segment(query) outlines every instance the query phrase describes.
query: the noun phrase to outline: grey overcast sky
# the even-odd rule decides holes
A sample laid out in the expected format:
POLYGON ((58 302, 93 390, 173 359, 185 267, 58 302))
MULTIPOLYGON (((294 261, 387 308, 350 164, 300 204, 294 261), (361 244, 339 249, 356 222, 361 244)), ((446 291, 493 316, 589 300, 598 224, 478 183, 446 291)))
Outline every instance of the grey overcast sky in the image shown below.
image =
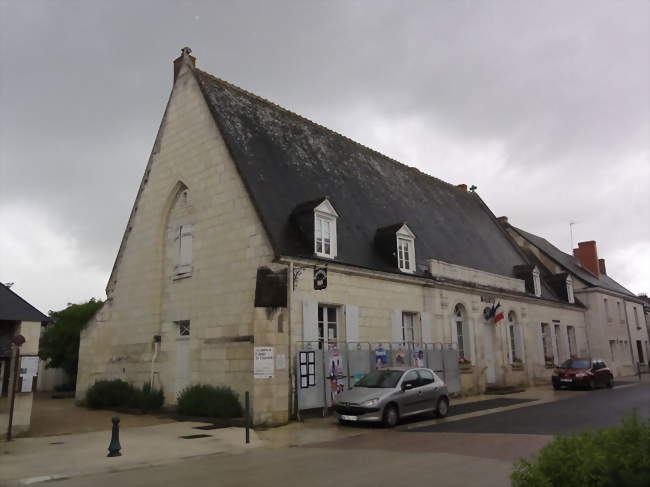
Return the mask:
POLYGON ((561 249, 570 253, 569 223, 575 220, 574 241, 595 240, 610 275, 635 293, 650 292, 649 1, 597 1, 334 1, 0 1, 0 219, 3 230, 0 240, 0 282, 16 282, 13 289, 44 312, 95 296, 101 298, 171 88, 172 62, 184 45, 192 46, 199 67, 447 182, 473 184, 496 215, 507 215, 512 224, 545 237, 561 249))

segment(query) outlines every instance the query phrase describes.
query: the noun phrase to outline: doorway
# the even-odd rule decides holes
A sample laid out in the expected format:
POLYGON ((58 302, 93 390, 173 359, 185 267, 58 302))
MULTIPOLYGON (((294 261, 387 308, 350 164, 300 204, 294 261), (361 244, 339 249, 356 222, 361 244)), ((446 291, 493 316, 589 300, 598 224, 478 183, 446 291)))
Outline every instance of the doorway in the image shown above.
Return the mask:
POLYGON ((495 330, 494 325, 485 322, 483 331, 484 341, 484 353, 486 368, 486 379, 489 384, 493 384, 497 382, 496 373, 494 348, 495 336, 495 330))

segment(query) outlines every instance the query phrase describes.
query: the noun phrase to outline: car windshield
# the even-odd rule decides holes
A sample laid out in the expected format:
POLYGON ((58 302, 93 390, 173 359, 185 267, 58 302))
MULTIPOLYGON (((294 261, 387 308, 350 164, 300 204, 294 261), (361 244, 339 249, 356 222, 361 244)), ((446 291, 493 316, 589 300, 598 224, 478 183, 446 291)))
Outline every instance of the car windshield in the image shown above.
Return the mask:
POLYGON ((355 384, 355 387, 378 388, 395 388, 403 373, 403 371, 391 370, 375 370, 366 375, 355 384))
POLYGON ((580 359, 569 359, 560 365, 560 368, 565 369, 587 369, 591 368, 591 364, 590 360, 580 359))

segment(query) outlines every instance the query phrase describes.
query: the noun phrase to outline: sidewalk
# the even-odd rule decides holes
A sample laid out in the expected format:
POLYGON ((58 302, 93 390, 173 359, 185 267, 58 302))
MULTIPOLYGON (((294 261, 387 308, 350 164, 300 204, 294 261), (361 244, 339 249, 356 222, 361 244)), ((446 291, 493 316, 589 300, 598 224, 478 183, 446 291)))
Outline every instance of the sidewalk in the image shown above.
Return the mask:
POLYGON ((110 471, 118 471, 136 467, 159 465, 192 457, 224 453, 234 453, 261 446, 263 441, 251 430, 251 443, 246 446, 244 428, 227 428, 211 430, 193 429, 198 426, 210 426, 205 423, 183 422, 124 429, 120 431, 121 457, 107 458, 111 433, 107 431, 32 438, 20 438, 8 443, 0 443, 0 485, 26 485, 44 481, 110 471), (179 437, 189 435, 210 435, 202 438, 184 439, 179 437))
MULTIPOLYGON (((73 477, 95 473, 112 472, 173 463, 192 457, 222 454, 236 454, 262 447, 269 448, 293 447, 336 440, 356 438, 367 435, 383 435, 391 433, 374 426, 342 427, 333 416, 323 418, 313 418, 266 430, 251 431, 251 444, 244 444, 244 428, 194 429, 198 426, 209 426, 205 423, 178 422, 121 428, 120 437, 122 448, 122 457, 107 458, 110 431, 98 431, 51 436, 19 438, 9 443, 0 441, 0 486, 30 485, 49 480, 73 477), (198 434, 210 436, 200 438, 184 439, 178 437, 198 434)), ((550 386, 530 387, 524 392, 504 396, 486 395, 473 396, 452 401, 451 409, 456 405, 504 397, 516 399, 532 399, 532 401, 508 406, 472 412, 442 419, 409 421, 395 429, 398 431, 440 422, 457 421, 471 417, 567 399, 589 391, 554 391, 550 386)), ((76 408, 74 414, 99 414, 93 417, 103 426, 114 413, 83 410, 76 408)), ((617 379, 628 384, 619 387, 632 387, 638 383, 637 377, 617 379)), ((133 420, 162 422, 162 418, 142 416, 133 420)))

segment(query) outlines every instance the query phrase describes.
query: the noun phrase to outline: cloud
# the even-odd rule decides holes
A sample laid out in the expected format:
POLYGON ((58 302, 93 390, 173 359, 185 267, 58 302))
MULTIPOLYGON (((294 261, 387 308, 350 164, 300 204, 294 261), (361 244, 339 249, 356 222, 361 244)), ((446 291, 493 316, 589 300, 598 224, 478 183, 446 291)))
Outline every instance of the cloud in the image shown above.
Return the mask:
MULTIPOLYGON (((592 0, 535 2, 503 1, 408 2, 405 6, 391 1, 356 2, 344 1, 319 2, 263 1, 222 2, 145 0, 137 2, 0 2, 0 207, 15 214, 25 207, 24 219, 40 214, 52 234, 76 243, 75 259, 86 262, 99 282, 88 287, 95 293, 105 285, 171 88, 172 60, 186 44, 193 48, 199 67, 384 152, 398 160, 453 183, 474 183, 495 213, 508 215, 513 223, 541 235, 569 251, 568 223, 577 219, 576 240, 597 240, 611 275, 636 291, 646 291, 650 282, 644 270, 627 265, 617 255, 630 257, 650 241, 650 230, 642 219, 648 212, 650 107, 649 90, 650 5, 646 0, 618 2, 592 0)), ((35 301, 51 302, 51 291, 43 280, 14 267, 12 280, 33 283, 35 301)), ((51 265, 41 252, 42 269, 51 265)), ((60 297, 59 308, 73 298, 60 297)))

